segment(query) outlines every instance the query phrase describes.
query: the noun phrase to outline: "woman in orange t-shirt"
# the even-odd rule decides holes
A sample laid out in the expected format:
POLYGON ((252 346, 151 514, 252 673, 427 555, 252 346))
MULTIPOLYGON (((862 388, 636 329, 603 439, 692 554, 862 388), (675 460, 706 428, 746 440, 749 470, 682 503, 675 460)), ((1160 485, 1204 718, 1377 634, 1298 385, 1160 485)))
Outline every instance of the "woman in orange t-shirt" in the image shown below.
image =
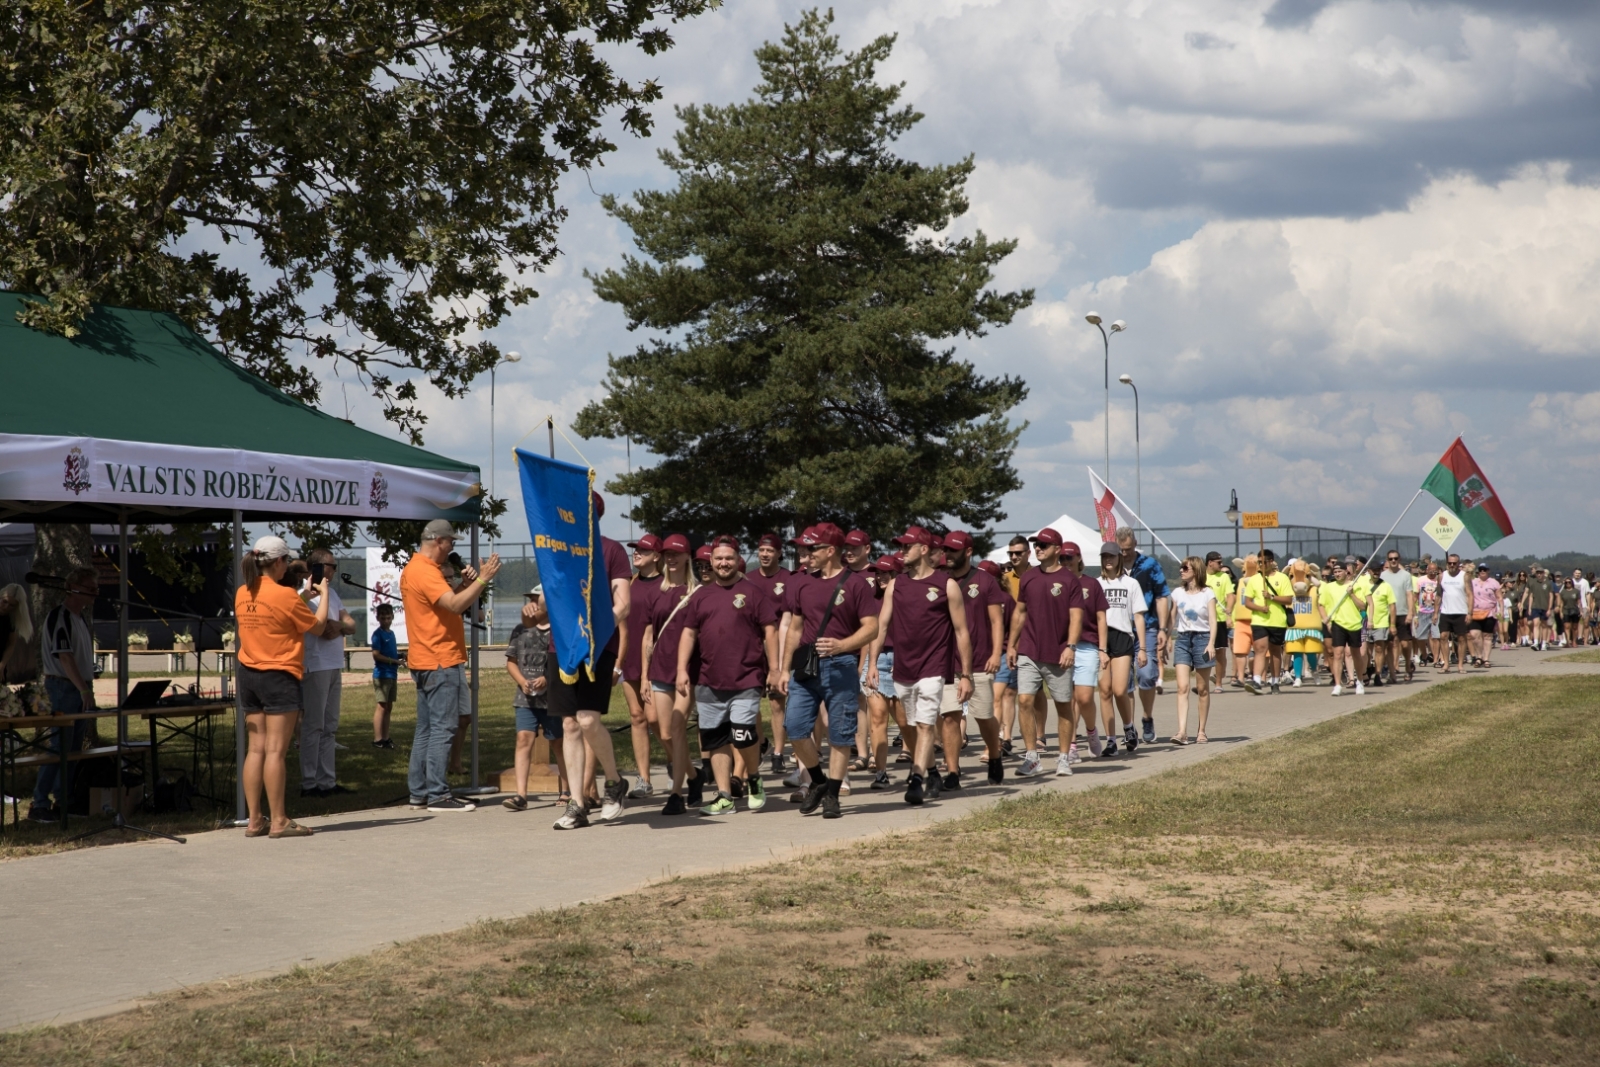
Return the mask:
POLYGON ((320 601, 315 613, 295 591, 281 583, 295 555, 281 538, 268 536, 259 539, 241 562, 245 583, 237 590, 235 604, 238 638, 238 710, 245 718, 248 747, 241 775, 250 820, 245 837, 310 837, 313 831, 290 820, 286 811, 286 754, 301 715, 304 635, 326 623, 329 599, 327 577, 313 588, 320 601), (263 785, 271 814, 270 823, 261 814, 263 785))

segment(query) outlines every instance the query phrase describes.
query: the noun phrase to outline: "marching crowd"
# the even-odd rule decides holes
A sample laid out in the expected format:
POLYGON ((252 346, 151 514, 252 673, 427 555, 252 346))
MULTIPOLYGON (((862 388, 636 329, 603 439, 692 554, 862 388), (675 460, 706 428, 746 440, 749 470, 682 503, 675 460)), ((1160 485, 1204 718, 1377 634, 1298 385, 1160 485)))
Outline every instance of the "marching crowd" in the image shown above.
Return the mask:
MULTIPOLYGON (((1327 683, 1332 695, 1411 680, 1417 671, 1487 668, 1497 650, 1593 642, 1600 629, 1592 576, 1553 577, 1544 569, 1497 575, 1450 552, 1444 561, 1338 557, 1280 562, 1269 548, 1229 562, 1216 552, 1180 560, 1174 582, 1125 527, 1089 553, 1051 528, 1010 540, 1004 565, 975 558, 972 534, 911 526, 880 556, 867 533, 822 522, 786 541, 774 532, 759 537, 752 563, 732 536, 695 548, 683 534, 645 535, 628 547, 600 538, 616 627, 591 671, 564 680, 553 654, 549 610, 539 586, 529 591, 505 653, 515 690, 517 789, 503 804, 524 809, 533 744, 541 734, 554 744, 564 803, 558 830, 618 819, 628 801, 652 798, 652 740, 667 753, 665 815, 720 815, 768 804, 768 777, 782 781, 802 813, 838 818, 853 775, 916 806, 964 786, 962 756, 975 724, 985 779, 1047 774, 1047 714, 1058 716, 1053 774, 1066 777, 1084 757, 1108 759, 1158 741, 1153 709, 1170 664, 1178 700, 1170 744, 1206 743, 1211 700, 1224 684, 1258 695, 1327 683), (623 778, 603 718, 618 683, 626 695, 637 783, 623 778), (691 759, 688 724, 697 725, 698 759, 691 759)), ((252 836, 307 836, 285 813, 287 749, 300 727, 303 791, 326 795, 324 753, 338 719, 306 707, 327 702, 306 675, 317 641, 341 640, 351 621, 328 588, 326 566, 295 578, 293 553, 281 539, 267 536, 249 553, 236 602, 240 638, 238 688, 250 743, 243 773, 252 836)), ((387 732, 399 666, 407 666, 417 687, 417 721, 408 774, 411 807, 436 812, 473 810, 446 781, 465 726, 464 622, 500 568, 498 555, 473 568, 454 555, 454 528, 438 519, 428 524, 400 579, 409 643, 402 658, 383 611, 374 637, 375 747, 393 748, 387 732)))

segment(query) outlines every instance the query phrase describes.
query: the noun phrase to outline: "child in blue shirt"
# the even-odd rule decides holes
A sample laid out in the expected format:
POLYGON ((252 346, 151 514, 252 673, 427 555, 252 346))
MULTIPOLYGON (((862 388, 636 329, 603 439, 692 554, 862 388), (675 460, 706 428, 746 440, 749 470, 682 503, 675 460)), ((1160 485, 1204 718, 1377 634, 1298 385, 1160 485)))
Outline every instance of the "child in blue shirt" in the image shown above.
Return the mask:
POLYGON ((377 704, 374 716, 374 747, 393 750, 395 746, 389 735, 390 717, 396 697, 398 669, 401 663, 396 636, 392 629, 394 610, 391 604, 378 605, 376 612, 378 627, 371 636, 371 650, 374 663, 372 678, 377 704))

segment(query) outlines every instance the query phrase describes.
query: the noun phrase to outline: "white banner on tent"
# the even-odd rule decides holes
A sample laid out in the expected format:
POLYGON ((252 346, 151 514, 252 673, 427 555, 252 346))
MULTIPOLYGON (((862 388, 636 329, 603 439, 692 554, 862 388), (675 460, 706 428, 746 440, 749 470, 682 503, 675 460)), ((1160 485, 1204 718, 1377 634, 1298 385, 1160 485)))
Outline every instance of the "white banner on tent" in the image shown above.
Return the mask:
POLYGON ((372 520, 383 518, 420 519, 434 517, 468 502, 479 490, 472 472, 403 467, 372 462, 81 437, 54 437, 0 433, 0 499, 28 501, 80 501, 153 507, 238 509, 265 512, 291 504, 293 512, 372 520))
POLYGON ((369 630, 377 630, 377 607, 381 604, 389 604, 395 612, 392 628, 398 645, 408 645, 406 621, 400 590, 400 565, 383 559, 384 548, 379 547, 367 547, 366 585, 370 588, 367 597, 367 622, 369 630))

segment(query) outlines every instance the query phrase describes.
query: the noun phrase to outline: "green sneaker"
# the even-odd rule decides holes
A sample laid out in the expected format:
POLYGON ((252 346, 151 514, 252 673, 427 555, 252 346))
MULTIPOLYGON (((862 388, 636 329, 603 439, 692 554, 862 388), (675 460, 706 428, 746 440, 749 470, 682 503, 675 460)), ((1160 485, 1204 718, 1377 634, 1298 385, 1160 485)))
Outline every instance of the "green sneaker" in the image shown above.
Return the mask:
POLYGON ((753 811, 762 809, 766 802, 766 794, 759 775, 751 775, 747 781, 747 809, 753 811))
POLYGON ((700 811, 703 815, 712 816, 731 813, 735 811, 736 807, 731 797, 719 792, 711 802, 700 807, 700 811))

